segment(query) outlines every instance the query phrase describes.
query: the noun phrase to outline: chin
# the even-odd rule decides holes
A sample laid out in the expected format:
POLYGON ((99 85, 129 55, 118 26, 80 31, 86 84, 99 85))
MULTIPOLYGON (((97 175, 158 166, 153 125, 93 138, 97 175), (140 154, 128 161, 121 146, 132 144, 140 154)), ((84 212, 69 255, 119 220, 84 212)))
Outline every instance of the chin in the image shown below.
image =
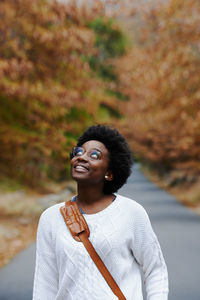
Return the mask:
POLYGON ((78 181, 83 182, 88 181, 88 178, 85 178, 83 174, 79 173, 81 174, 77 173, 79 174, 75 173, 77 174, 71 174, 72 179, 78 182, 78 181))

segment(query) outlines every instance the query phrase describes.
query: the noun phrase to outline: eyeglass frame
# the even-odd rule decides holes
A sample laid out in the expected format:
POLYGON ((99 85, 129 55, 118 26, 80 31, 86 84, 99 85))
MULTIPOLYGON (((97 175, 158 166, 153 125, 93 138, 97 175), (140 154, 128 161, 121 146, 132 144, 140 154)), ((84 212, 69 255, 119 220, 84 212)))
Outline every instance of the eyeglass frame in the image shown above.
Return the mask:
POLYGON ((94 158, 93 158, 89 155, 88 155, 86 150, 82 147, 80 146, 76 146, 76 148, 75 146, 70 154, 70 159, 73 159, 75 157, 80 157, 86 153, 88 158, 89 158, 89 159, 94 161, 99 159, 101 158, 101 154, 102 154, 100 150, 96 149, 94 149, 90 150, 90 155, 92 151, 94 151, 98 153, 99 155, 100 153, 100 157, 94 158), (81 155, 75 155, 74 153, 75 149, 79 149, 83 150, 83 151, 81 155))

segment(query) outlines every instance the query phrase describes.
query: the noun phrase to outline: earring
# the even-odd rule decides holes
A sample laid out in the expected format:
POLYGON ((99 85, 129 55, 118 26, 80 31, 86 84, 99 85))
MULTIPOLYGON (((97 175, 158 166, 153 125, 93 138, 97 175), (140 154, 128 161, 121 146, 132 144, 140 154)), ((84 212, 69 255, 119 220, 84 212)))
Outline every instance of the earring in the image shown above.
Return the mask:
POLYGON ((108 179, 110 177, 107 175, 105 175, 105 179, 108 179))

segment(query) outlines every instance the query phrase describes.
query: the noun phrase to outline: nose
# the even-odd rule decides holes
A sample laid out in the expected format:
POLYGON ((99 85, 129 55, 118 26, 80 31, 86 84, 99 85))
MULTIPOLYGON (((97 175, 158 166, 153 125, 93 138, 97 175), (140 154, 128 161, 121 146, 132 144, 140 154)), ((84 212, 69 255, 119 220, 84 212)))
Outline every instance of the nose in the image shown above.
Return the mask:
POLYGON ((84 152, 84 153, 76 158, 80 161, 88 161, 88 157, 86 152, 84 152))

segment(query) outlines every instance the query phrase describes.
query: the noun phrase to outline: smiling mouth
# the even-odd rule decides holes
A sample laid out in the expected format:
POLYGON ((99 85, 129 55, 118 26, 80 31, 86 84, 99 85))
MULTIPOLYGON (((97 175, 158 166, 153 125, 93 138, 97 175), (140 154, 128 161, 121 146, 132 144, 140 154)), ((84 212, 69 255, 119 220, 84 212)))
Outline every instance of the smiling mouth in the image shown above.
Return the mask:
POLYGON ((85 172, 89 170, 85 167, 81 165, 78 165, 74 167, 75 170, 79 172, 85 172))

